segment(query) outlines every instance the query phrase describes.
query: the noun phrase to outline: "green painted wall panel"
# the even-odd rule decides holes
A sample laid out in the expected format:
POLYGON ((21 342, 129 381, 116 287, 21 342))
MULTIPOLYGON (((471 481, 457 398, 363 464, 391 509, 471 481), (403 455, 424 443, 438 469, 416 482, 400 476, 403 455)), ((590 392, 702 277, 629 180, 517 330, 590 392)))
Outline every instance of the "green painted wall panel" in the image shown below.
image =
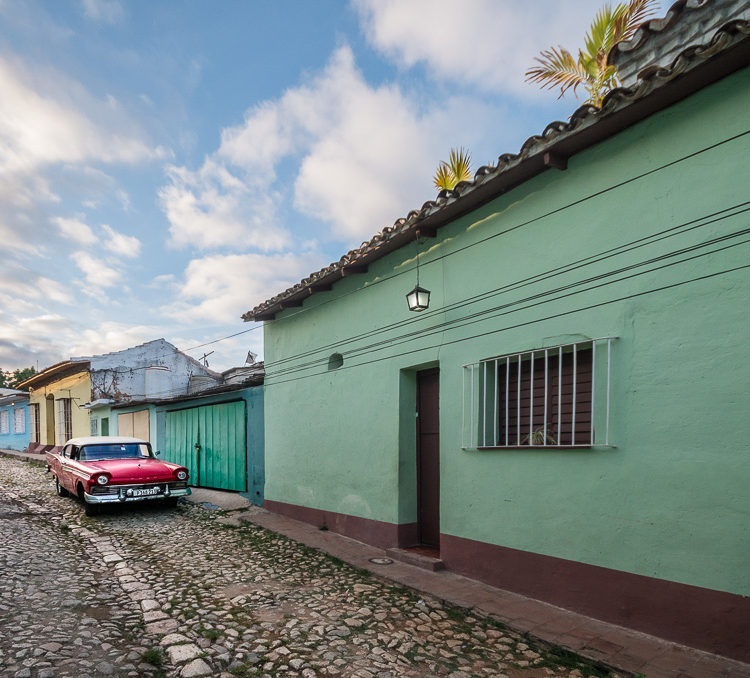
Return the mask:
POLYGON ((190 470, 191 484, 198 486, 239 491, 247 491, 246 446, 245 430, 246 426, 245 401, 226 403, 166 412, 166 450, 164 458, 186 466, 190 470), (200 445, 200 450, 196 450, 195 444, 200 445))
POLYGON ((420 282, 433 293, 429 312, 409 314, 403 296, 415 283, 415 243, 374 262, 366 274, 342 279, 331 292, 317 294, 265 325, 266 388, 266 498, 399 524, 414 522, 413 372, 422 365, 439 365, 441 372, 441 530, 447 534, 744 595, 750 594, 750 520, 746 348, 749 341, 750 257, 749 212, 717 213, 748 200, 750 71, 743 70, 569 160, 567 171, 550 170, 447 226, 420 247, 420 282), (462 364, 550 344, 571 336, 617 336, 612 351, 612 450, 461 450, 462 364), (336 350, 344 355, 344 367, 327 372, 327 359, 336 350))
MULTIPOLYGON (((180 402, 173 402, 156 407, 152 422, 156 422, 157 449, 165 450, 167 446, 167 416, 174 412, 187 410, 201 406, 243 401, 245 410, 244 423, 236 422, 234 427, 237 443, 241 448, 242 435, 245 440, 246 456, 243 464, 247 474, 247 484, 240 492, 257 505, 262 505, 265 481, 264 472, 264 428, 263 417, 264 391, 262 386, 254 386, 235 391, 196 398, 190 398, 180 402)), ((237 459, 237 468, 242 467, 243 462, 237 459)))

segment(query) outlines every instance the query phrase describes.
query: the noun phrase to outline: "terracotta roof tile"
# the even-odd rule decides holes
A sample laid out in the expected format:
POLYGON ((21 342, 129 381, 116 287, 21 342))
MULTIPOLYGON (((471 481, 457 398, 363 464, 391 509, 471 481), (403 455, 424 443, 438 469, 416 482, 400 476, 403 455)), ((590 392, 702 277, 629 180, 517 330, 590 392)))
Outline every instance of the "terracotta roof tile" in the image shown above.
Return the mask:
MULTIPOLYGON (((425 202, 420 209, 411 211, 335 262, 305 278, 295 285, 260 304, 242 316, 244 321, 272 319, 282 309, 300 305, 309 295, 325 289, 345 275, 347 266, 365 268, 371 262, 415 239, 421 229, 439 227, 472 210, 551 167, 564 169, 568 157, 618 132, 650 114, 666 107, 724 75, 750 64, 750 20, 736 19, 723 23, 708 41, 682 49, 670 65, 640 69, 635 87, 614 89, 605 96, 601 109, 587 105, 579 107, 567 122, 557 121, 548 124, 541 134, 528 137, 517 154, 507 153, 500 155, 496 165, 479 167, 472 181, 459 183, 453 190, 441 190, 436 199, 425 202), (684 76, 707 65, 712 59, 714 68, 724 68, 718 75, 712 72, 706 77, 706 71, 690 80, 684 76), (727 56, 720 66, 716 65, 718 54, 727 56)), ((680 0, 672 6, 665 18, 648 22, 646 27, 639 30, 631 41, 618 49, 623 55, 646 47, 652 35, 672 29, 686 10, 709 3, 736 4, 738 0, 680 0)), ((750 0, 743 0, 740 4, 749 5, 750 0)))

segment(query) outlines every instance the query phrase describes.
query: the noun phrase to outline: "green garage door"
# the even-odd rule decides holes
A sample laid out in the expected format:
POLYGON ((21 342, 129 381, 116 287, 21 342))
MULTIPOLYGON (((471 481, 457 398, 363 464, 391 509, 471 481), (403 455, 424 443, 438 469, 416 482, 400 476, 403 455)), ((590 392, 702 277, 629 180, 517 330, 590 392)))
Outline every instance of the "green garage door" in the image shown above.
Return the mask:
POLYGON ((189 469, 191 485, 211 488, 243 491, 247 491, 246 442, 246 424, 245 401, 240 401, 166 412, 166 446, 164 459, 184 466, 189 469))

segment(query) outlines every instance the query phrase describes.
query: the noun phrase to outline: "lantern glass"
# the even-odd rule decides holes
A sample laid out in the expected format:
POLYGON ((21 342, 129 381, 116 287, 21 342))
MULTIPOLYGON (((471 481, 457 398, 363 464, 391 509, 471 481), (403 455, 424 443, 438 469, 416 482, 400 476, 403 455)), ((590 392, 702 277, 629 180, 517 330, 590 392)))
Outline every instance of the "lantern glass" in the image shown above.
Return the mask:
POLYGON ((419 312, 425 310, 429 307, 429 303, 430 291, 418 286, 416 286, 413 290, 406 295, 409 310, 419 312))

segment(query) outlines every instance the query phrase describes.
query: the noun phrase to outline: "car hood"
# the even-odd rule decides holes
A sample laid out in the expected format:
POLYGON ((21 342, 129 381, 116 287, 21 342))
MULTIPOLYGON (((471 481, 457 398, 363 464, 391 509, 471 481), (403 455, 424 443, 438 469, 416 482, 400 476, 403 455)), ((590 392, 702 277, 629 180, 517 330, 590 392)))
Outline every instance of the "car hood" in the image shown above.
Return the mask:
POLYGON ((156 459, 111 459, 113 460, 90 461, 84 463, 94 471, 103 471, 110 474, 113 483, 132 482, 155 482, 175 479, 174 471, 180 466, 156 459))

